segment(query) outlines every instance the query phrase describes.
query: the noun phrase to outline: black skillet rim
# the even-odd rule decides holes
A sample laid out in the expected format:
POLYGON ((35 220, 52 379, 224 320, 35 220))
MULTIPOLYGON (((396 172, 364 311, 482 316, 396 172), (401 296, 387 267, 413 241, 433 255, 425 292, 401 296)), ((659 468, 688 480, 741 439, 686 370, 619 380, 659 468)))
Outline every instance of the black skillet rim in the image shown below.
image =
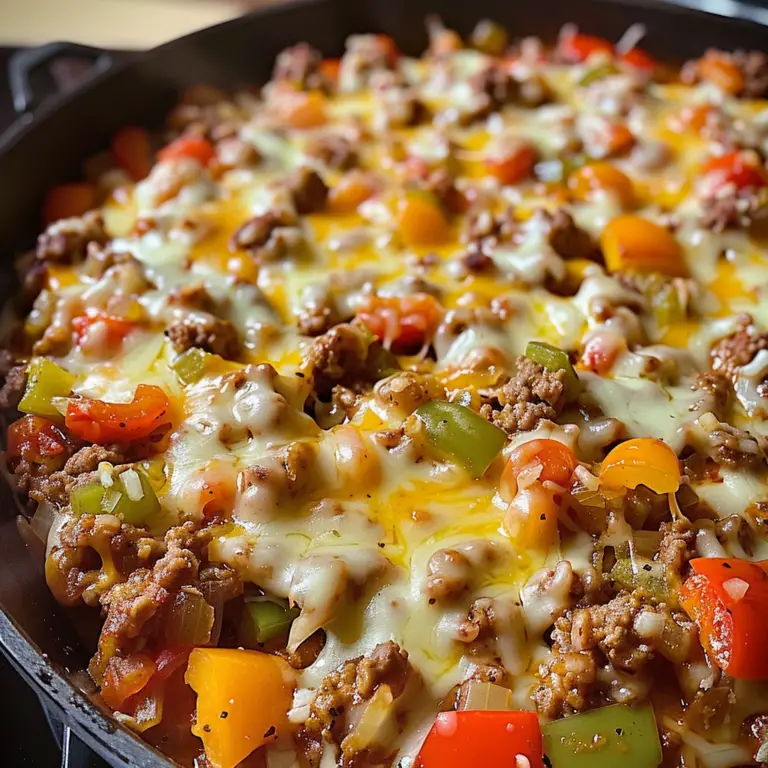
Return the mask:
MULTIPOLYGON (((15 669, 66 725, 71 727, 77 735, 99 755, 108 752, 114 765, 142 768, 160 768, 177 764, 102 710, 69 679, 67 672, 50 662, 0 604, 0 649, 15 669)), ((320 4, 328 0, 291 0, 284 3, 278 3, 237 18, 193 32, 144 52, 138 52, 118 61, 110 68, 99 73, 73 91, 49 98, 32 114, 21 116, 0 140, 0 157, 23 141, 28 134, 42 125, 64 104, 97 87, 103 82, 128 67, 134 66, 145 56, 178 44, 253 22, 253 18, 266 18, 306 6, 320 4)), ((768 9, 755 7, 733 0, 602 0, 612 4, 685 11, 694 16, 720 17, 768 29, 768 9)))

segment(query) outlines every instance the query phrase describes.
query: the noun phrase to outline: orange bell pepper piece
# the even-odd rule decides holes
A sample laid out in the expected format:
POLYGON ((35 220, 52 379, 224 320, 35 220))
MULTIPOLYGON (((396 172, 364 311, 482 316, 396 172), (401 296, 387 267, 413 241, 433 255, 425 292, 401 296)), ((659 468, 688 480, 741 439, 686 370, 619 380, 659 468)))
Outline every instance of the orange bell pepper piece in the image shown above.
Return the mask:
POLYGON ((679 593, 680 604, 698 625, 700 641, 713 661, 732 677, 758 680, 768 679, 768 616, 765 609, 768 604, 768 561, 751 562, 734 558, 697 558, 690 561, 694 574, 683 583, 679 593))
POLYGON ((287 713, 292 705, 295 678, 292 668, 281 657, 254 651, 218 648, 195 648, 190 655, 185 680, 197 694, 196 722, 191 731, 203 741, 208 760, 214 768, 234 768, 253 751, 274 740, 289 727, 287 713))
POLYGON ((67 427, 74 436, 92 443, 108 444, 114 442, 128 442, 148 437, 167 420, 167 413, 170 407, 168 397, 158 386, 141 384, 137 387, 131 403, 113 403, 95 399, 69 399, 65 420, 67 427))
POLYGON ((744 76, 739 68, 728 55, 716 50, 710 50, 698 61, 698 68, 700 77, 716 86, 725 93, 732 95, 737 95, 743 90, 745 83, 744 76))
POLYGON ((644 273, 657 272, 670 276, 683 277, 688 273, 681 246, 670 232, 659 225, 634 215, 621 215, 611 220, 601 234, 601 245, 607 269, 611 272, 623 270, 633 270, 644 273))
POLYGON ((318 127, 326 123, 327 119, 325 103, 325 98, 321 91, 297 92, 286 92, 281 97, 278 112, 291 128, 298 130, 304 130, 318 127))
POLYGON ((437 199, 431 193, 424 191, 410 191, 401 202, 398 211, 398 220, 401 237, 407 246, 428 246, 440 244, 448 238, 448 223, 437 199))
POLYGON ((492 154, 484 160, 488 173, 496 178, 503 185, 511 185, 525 180, 532 172, 538 156, 538 152, 534 146, 527 142, 520 141, 513 144, 497 155, 492 154))
POLYGON ((112 140, 111 151, 116 164, 123 170, 135 181, 140 181, 149 175, 152 165, 150 145, 148 132, 144 128, 130 126, 121 129, 116 132, 112 140))
POLYGON ((568 177, 568 187, 572 194, 577 200, 586 201, 593 197, 595 192, 602 192, 614 195, 625 209, 631 208, 635 201, 635 193, 633 183, 627 175, 617 168, 609 163, 603 162, 594 162, 577 169, 568 177))
POLYGON ((201 136, 180 136, 158 152, 158 160, 163 161, 182 158, 188 158, 195 159, 206 167, 215 156, 215 150, 211 142, 201 136))
POLYGON ((633 438, 623 442, 610 451, 602 465, 599 477, 601 486, 608 488, 635 488, 641 484, 660 494, 677 492, 680 484, 680 469, 677 457, 670 447, 658 438, 633 438))
POLYGON ((84 182, 58 185, 51 188, 46 195, 43 206, 43 222, 47 225, 59 220, 72 217, 81 216, 96 205, 96 190, 93 184, 84 182))
POLYGON ((357 210, 358 206, 371 197, 376 191, 369 177, 363 172, 353 170, 342 177, 334 187, 329 191, 328 204, 330 211, 340 214, 352 213, 357 210))

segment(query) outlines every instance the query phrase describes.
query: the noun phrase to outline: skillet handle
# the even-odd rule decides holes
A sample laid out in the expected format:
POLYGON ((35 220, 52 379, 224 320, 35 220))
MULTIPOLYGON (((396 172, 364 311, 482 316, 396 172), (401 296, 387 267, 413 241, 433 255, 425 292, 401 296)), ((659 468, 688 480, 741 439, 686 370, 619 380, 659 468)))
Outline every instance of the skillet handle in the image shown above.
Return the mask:
POLYGON ((69 42, 54 42, 37 47, 20 50, 12 55, 8 64, 9 80, 14 108, 19 115, 32 111, 41 103, 48 94, 35 93, 33 85, 33 75, 39 68, 60 58, 77 59, 91 62, 91 71, 100 72, 109 68, 114 62, 114 55, 102 49, 69 42))

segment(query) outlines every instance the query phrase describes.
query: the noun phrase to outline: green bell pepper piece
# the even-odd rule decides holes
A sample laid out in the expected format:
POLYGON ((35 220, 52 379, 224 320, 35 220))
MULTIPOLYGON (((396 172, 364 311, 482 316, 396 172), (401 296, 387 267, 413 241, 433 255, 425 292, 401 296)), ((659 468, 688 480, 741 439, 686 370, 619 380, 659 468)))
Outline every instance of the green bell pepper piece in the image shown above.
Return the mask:
POLYGON ((542 727, 544 751, 553 768, 657 768, 663 759, 655 717, 651 705, 632 707, 625 705, 613 705, 552 722, 542 727))
POLYGON ((663 565, 659 563, 638 561, 637 571, 633 569, 632 561, 628 558, 617 559, 610 573, 610 579, 621 587, 630 590, 640 587, 645 588, 653 599, 661 602, 667 599, 668 593, 668 587, 663 565))
POLYGON ((415 415, 423 422, 430 442, 436 449, 449 456, 462 466, 475 478, 481 477, 501 450, 506 440, 506 434, 501 430, 467 407, 458 404, 441 401, 431 401, 417 408, 415 415))
POLYGON ((491 20, 485 19, 479 22, 471 34, 470 41, 471 45, 476 49, 490 56, 501 57, 508 46, 508 36, 506 30, 499 24, 491 20))
POLYGON ((579 86, 585 86, 611 75, 617 74, 618 72, 617 68, 610 62, 606 62, 594 67, 585 73, 578 83, 579 86))
POLYGON ((152 523, 160 511, 161 507, 152 485, 146 474, 140 470, 127 470, 116 477, 113 486, 106 490, 102 504, 102 512, 113 514, 121 518, 123 522, 133 525, 147 525, 152 523), (138 479, 138 488, 133 477, 127 485, 124 476, 129 472, 134 472, 138 479))
POLYGON ((70 504, 72 513, 78 517, 84 514, 96 515, 101 513, 105 492, 104 486, 99 481, 76 487, 71 491, 70 498, 70 504))
POLYGON ((551 371, 565 370, 565 394, 567 401, 571 402, 577 398, 582 388, 577 374, 571 363, 567 353, 559 348, 544 342, 530 341, 527 346, 525 356, 534 362, 551 371))
POLYGON ((246 647, 257 648, 272 639, 286 633, 294 620, 298 617, 300 610, 296 607, 289 607, 287 602, 261 601, 254 601, 245 603, 240 630, 240 641, 246 647))
POLYGON ((196 383, 204 376, 207 369, 214 356, 197 347, 192 347, 184 352, 175 359, 171 365, 171 367, 183 384, 188 385, 196 383))
POLYGON ((28 381, 22 398, 18 406, 18 410, 25 413, 52 419, 62 420, 62 415, 52 402, 54 398, 67 396, 71 393, 76 377, 48 359, 42 358, 35 358, 27 366, 28 381))
POLYGON ((663 330, 685 319, 685 311, 681 304, 679 295, 674 285, 668 282, 663 284, 649 297, 651 302, 653 315, 659 329, 663 330))

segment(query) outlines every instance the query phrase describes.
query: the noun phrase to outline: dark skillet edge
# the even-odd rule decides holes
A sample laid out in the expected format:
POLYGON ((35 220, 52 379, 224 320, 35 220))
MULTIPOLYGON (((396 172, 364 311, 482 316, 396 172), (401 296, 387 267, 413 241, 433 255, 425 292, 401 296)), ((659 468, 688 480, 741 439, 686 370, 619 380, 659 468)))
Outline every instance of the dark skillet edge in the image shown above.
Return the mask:
MULTIPOLYGON (((353 0, 292 0, 190 34, 146 52, 138 53, 122 59, 107 71, 102 71, 74 91, 48 100, 32 115, 23 116, 0 140, 0 174, 3 169, 3 158, 21 148, 31 133, 41 131, 64 106, 98 90, 104 83, 129 70, 139 70, 143 62, 165 55, 181 46, 193 47, 196 42, 223 36, 232 31, 251 26, 254 22, 289 15, 300 10, 325 6, 333 9, 339 32, 382 30, 391 33, 402 26, 404 18, 418 16, 420 21, 408 25, 409 48, 425 40, 421 17, 431 11, 441 12, 438 2, 427 0, 389 0, 364 6, 353 0)), ((0 649, 23 678, 88 746, 116 766, 137 766, 141 768, 159 768, 175 764, 131 731, 108 716, 71 682, 65 669, 50 661, 0 602, 0 649)), ((646 9, 671 16, 684 17, 694 24, 699 20, 728 24, 731 33, 739 26, 755 34, 768 26, 768 9, 755 8, 734 0, 630 0, 592 0, 591 10, 583 24, 585 31, 592 31, 590 17, 600 5, 617 15, 631 13, 631 9, 646 9)), ((480 5, 476 8, 445 9, 444 16, 449 24, 457 17, 492 15, 492 11, 480 5)), ((9 257, 12 251, 3 242, 0 246, 0 256, 9 257)), ((768 35, 763 35, 763 48, 768 48, 768 35)), ((308 34, 297 29, 296 40, 308 34)), ((0 291, 6 298, 9 289, 6 284, 0 291)), ((542 20, 542 27, 555 22, 542 20)), ((496 9, 501 3, 488 3, 496 9)), ((626 27, 632 21, 625 18, 626 27)))
POLYGON ((25 135, 36 126, 43 123, 67 101, 81 96, 98 87, 102 81, 109 79, 129 67, 136 65, 137 60, 182 44, 203 39, 208 35, 226 33, 227 30, 252 22, 252 17, 267 18, 278 13, 285 13, 304 6, 327 2, 327 0, 292 0, 278 4, 208 27, 195 31, 145 51, 126 52, 112 66, 92 76, 72 91, 54 95, 48 98, 32 113, 21 115, 5 133, 0 136, 0 156, 11 150, 15 145, 24 140, 25 135))
POLYGON ((58 719, 67 724, 86 745, 99 754, 109 753, 112 764, 121 767, 153 768, 175 764, 135 734, 104 713, 68 679, 66 672, 50 662, 45 657, 6 613, 4 609, 0 611, 0 648, 13 667, 38 694, 43 696, 47 707, 52 707, 58 719))

